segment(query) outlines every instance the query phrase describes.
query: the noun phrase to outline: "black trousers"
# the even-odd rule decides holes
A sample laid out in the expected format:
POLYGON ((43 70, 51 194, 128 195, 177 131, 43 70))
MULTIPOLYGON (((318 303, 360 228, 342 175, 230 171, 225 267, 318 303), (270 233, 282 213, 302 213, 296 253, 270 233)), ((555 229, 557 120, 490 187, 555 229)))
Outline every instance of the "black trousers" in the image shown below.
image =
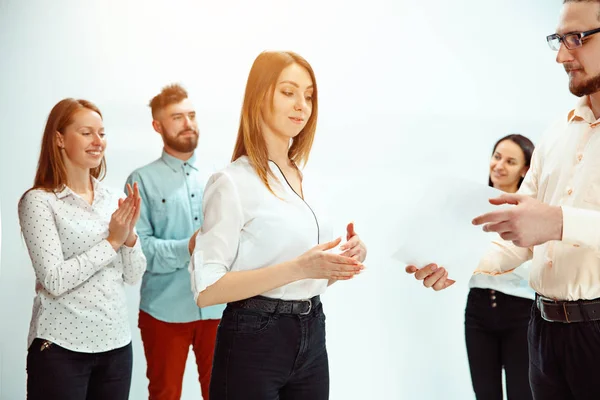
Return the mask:
POLYGON ((573 323, 551 322, 543 320, 538 309, 534 307, 531 313, 529 334, 530 380, 535 400, 600 400, 600 321, 579 322, 573 323))
POLYGON ((488 289, 472 288, 469 293, 465 314, 465 336, 473 389, 478 400, 503 400, 502 377, 502 369, 504 368, 506 379, 507 399, 512 400, 532 400, 532 394, 528 375, 529 364, 527 334, 533 300, 507 295, 501 292, 488 289))
POLYGON ((27 361, 27 400, 127 400, 129 396, 132 370, 132 348, 131 343, 122 348, 100 353, 84 353, 68 350, 53 343, 46 347, 41 345, 46 341, 36 338, 28 350, 27 361))
POLYGON ((321 303, 307 315, 278 314, 232 307, 229 303, 225 310, 218 328, 210 387, 210 400, 326 400, 329 396, 329 378, 328 359, 325 341, 325 316, 321 303))

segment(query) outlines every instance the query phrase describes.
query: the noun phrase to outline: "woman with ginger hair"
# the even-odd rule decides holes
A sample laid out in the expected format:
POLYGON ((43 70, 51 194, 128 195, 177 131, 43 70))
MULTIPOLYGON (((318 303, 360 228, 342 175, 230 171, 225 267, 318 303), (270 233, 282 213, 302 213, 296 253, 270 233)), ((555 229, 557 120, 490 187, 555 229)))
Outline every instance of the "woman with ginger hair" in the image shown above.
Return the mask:
POLYGON ((110 189, 101 182, 106 170, 104 154, 106 142, 102 116, 98 108, 89 101, 68 98, 57 103, 50 112, 43 135, 38 167, 33 187, 24 193, 18 205, 19 221, 36 277, 35 295, 28 342, 27 369, 27 395, 29 400, 47 399, 78 400, 104 399, 125 400, 129 397, 132 368, 131 336, 124 285, 138 283, 146 267, 146 261, 134 228, 140 209, 140 199, 137 184, 129 188, 129 195, 123 200, 121 192, 110 189))
POLYGON ((323 222, 310 205, 319 199, 304 191, 304 178, 298 165, 306 165, 316 130, 318 105, 317 86, 313 70, 306 60, 293 52, 263 52, 255 60, 248 77, 237 138, 231 164, 212 176, 206 186, 204 200, 204 223, 195 240, 195 248, 190 267, 193 288, 199 306, 228 303, 218 330, 210 390, 211 399, 327 399, 329 394, 329 375, 325 336, 325 316, 320 296, 333 281, 351 279, 362 270, 367 250, 350 223, 347 228, 347 237, 339 255, 331 251, 342 239, 325 238, 323 222))

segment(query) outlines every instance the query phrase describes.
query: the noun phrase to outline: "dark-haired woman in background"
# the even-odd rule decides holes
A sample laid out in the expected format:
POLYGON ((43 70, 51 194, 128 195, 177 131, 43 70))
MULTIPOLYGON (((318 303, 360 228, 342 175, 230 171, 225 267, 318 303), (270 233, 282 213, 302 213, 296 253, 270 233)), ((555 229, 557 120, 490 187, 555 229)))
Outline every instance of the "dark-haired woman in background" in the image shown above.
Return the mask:
MULTIPOLYGON (((470 289, 465 314, 465 335, 473 388, 478 400, 503 400, 502 377, 502 368, 505 372, 508 400, 532 400, 528 371, 529 365, 527 333, 531 309, 535 294, 528 284, 528 267, 527 263, 517 268, 513 273, 495 276, 476 273, 469 282, 470 289)), ((508 193, 517 192, 529 168, 534 146, 529 139, 521 135, 514 134, 501 138, 495 145, 490 162, 489 185, 508 193)))

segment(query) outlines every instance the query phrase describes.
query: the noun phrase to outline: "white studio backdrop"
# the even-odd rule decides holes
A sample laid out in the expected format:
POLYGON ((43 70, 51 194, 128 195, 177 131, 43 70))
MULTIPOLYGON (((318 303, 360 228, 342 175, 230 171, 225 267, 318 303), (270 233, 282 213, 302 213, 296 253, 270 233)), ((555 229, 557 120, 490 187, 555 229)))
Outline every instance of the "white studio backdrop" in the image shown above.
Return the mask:
MULTIPOLYGON (((33 181, 44 123, 52 106, 64 97, 86 98, 96 103, 104 113, 107 138, 108 185, 121 188, 130 171, 160 156, 161 138, 152 130, 148 101, 167 83, 182 82, 197 107, 201 135, 199 155, 207 171, 225 165, 231 157, 247 73, 256 55, 266 49, 294 50, 307 58, 315 70, 320 93, 319 123, 313 151, 306 173, 327 194, 337 234, 342 234, 346 223, 352 220, 369 249, 366 272, 351 281, 334 284, 323 297, 327 315, 332 399, 473 399, 463 334, 464 309, 468 289, 465 281, 442 293, 425 290, 390 257, 394 238, 389 224, 407 214, 411 196, 420 195, 425 176, 448 175, 486 183, 489 157, 495 140, 509 133, 522 133, 537 143, 550 122, 564 116, 577 99, 568 94, 566 75, 545 43, 545 35, 554 32, 561 3, 540 0, 446 1, 373 0, 366 2, 316 1, 296 2, 271 0, 214 2, 202 1, 70 1, 0 0, 0 198, 2 222, 0 285, 0 400, 25 399, 26 340, 34 291, 34 275, 19 229, 16 208, 18 199, 33 181)), ((148 398, 144 356, 137 324, 139 285, 127 289, 133 337, 134 365, 131 399, 148 398)), ((183 384, 183 400, 200 398, 196 368, 190 354, 183 384)))

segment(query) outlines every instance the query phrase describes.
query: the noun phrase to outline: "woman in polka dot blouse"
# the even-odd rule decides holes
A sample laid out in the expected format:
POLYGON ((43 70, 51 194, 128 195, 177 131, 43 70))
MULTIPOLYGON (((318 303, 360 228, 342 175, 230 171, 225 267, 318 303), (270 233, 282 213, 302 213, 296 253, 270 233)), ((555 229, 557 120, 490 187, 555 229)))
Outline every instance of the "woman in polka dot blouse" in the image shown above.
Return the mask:
POLYGON ((128 187, 129 195, 105 187, 100 181, 104 176, 106 167, 104 155, 106 144, 102 115, 95 105, 85 100, 65 99, 55 105, 49 115, 43 135, 38 167, 33 187, 24 194, 19 203, 18 209, 21 228, 36 276, 35 297, 28 341, 27 372, 28 399, 59 399, 63 400, 104 399, 119 400, 128 398, 131 380, 132 362, 131 338, 124 285, 137 283, 145 272, 146 261, 134 228, 139 216, 141 202, 137 186, 128 187))

